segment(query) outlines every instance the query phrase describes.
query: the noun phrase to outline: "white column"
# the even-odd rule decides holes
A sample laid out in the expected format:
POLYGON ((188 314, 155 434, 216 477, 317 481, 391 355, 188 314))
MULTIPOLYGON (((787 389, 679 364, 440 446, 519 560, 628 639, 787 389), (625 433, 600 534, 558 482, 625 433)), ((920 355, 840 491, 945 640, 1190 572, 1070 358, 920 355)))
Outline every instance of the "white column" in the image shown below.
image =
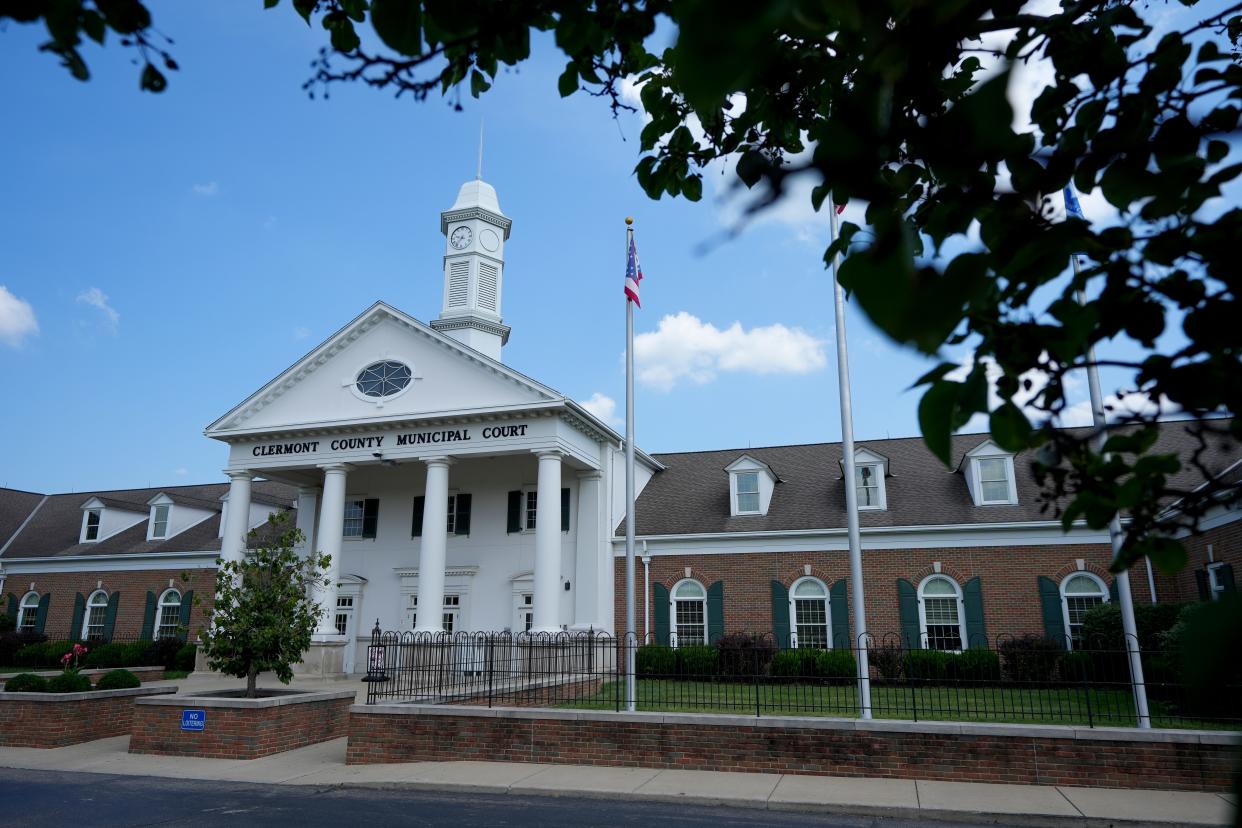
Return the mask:
POLYGON ((435 633, 443 632, 443 614, 447 535, 447 503, 449 483, 449 467, 453 460, 448 457, 424 458, 427 467, 422 534, 419 554, 416 632, 435 633))
POLYGON ((296 527, 303 536, 303 540, 298 549, 304 557, 311 551, 316 549, 315 526, 319 502, 320 489, 316 487, 302 487, 298 489, 297 502, 296 527))
POLYGON ((317 543, 317 551, 331 558, 326 572, 327 585, 316 589, 316 602, 320 611, 318 628, 314 640, 339 639, 335 624, 335 614, 342 548, 344 508, 347 474, 349 467, 345 464, 330 464, 323 466, 324 477, 317 543))
POLYGON ((602 475, 597 469, 578 473, 579 479, 575 544, 575 565, 572 585, 574 592, 574 628, 584 630, 590 628, 601 629, 600 597, 598 587, 598 570, 602 563, 599 524, 599 492, 602 475))
POLYGON ((561 555, 561 451, 537 451, 538 465, 535 544, 534 589, 534 612, 532 632, 555 632, 561 630, 558 623, 560 598, 559 594, 561 555))
POLYGON ((246 537, 250 528, 249 524, 252 472, 245 470, 224 472, 230 479, 230 486, 225 514, 220 557, 226 562, 232 561, 239 562, 244 558, 246 546, 246 537))

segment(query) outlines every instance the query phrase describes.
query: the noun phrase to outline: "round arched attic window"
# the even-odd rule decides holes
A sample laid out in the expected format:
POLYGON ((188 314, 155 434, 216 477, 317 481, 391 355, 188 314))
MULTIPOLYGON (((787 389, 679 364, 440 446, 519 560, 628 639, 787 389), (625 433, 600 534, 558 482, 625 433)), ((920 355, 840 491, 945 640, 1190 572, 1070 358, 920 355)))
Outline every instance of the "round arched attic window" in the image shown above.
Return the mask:
POLYGON ((356 381, 356 388, 362 394, 368 397, 379 399, 395 395, 407 387, 412 379, 411 369, 402 363, 390 360, 372 363, 360 372, 356 381))

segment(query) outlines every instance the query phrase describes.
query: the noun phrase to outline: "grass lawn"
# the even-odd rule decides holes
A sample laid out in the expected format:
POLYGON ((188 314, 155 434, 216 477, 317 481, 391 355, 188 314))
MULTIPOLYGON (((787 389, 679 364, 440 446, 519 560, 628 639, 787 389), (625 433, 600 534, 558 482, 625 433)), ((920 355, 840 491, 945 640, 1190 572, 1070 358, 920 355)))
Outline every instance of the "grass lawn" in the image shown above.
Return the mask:
MULTIPOLYGON (((973 687, 872 686, 872 706, 874 718, 925 720, 1111 726, 1135 726, 1135 711, 1130 691, 1121 689, 973 687)), ((777 683, 760 684, 643 679, 637 683, 637 709, 643 711, 723 713, 770 716, 778 715, 852 717, 857 716, 857 691, 854 685, 837 686, 777 683)), ((596 695, 558 703, 559 708, 615 710, 622 689, 617 682, 606 682, 596 695)), ((1242 728, 1242 722, 1231 725, 1206 724, 1174 717, 1163 703, 1154 700, 1150 704, 1154 727, 1229 729, 1242 728)))

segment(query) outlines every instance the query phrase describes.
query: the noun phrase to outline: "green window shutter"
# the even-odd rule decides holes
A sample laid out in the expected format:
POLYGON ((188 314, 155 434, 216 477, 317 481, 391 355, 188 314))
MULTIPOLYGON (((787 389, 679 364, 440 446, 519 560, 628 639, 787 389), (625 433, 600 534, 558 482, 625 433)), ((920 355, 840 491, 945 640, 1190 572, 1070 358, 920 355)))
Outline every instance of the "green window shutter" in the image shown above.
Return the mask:
POLYGON ((19 598, 14 594, 10 593, 8 596, 8 601, 7 614, 16 621, 18 615, 19 605, 19 598))
POLYGON ((119 591, 113 591, 109 597, 105 615, 104 636, 105 640, 109 641, 112 639, 116 619, 119 607, 119 601, 121 595, 119 591))
POLYGON ((850 628, 849 617, 848 578, 841 578, 832 584, 829 591, 830 595, 829 605, 832 633, 832 639, 830 646, 836 648, 852 648, 854 643, 850 628))
POLYGON ((157 597, 153 591, 147 591, 146 602, 141 638, 144 640, 152 640, 154 635, 155 618, 157 606, 157 597))
POLYGON ((653 584, 653 603, 652 612, 654 621, 655 639, 657 644, 668 646, 670 641, 670 603, 669 590, 663 584, 653 584))
POLYGON ((1108 589, 1110 602, 1115 603, 1119 601, 1118 586, 1116 578, 1115 577, 1110 584, 1108 589))
POLYGON ((1194 575, 1197 588, 1199 600, 1206 601, 1210 598, 1210 594, 1208 576, 1206 570, 1195 570, 1194 575))
POLYGON ((1233 572, 1233 567, 1229 564, 1225 564, 1217 569, 1217 577, 1222 586, 1224 592, 1231 593, 1236 591, 1236 587, 1233 572))
POLYGON ((77 640, 82 638, 82 629, 84 618, 86 603, 86 598, 80 593, 76 593, 73 612, 71 622, 71 628, 68 638, 71 640, 77 640))
POLYGON ((379 500, 374 498, 369 498, 364 500, 364 511, 363 520, 362 537, 372 539, 376 537, 378 518, 379 500))
POLYGON ((898 578, 897 583, 899 606, 899 615, 905 647, 909 649, 921 649, 921 638, 917 592, 913 584, 908 580, 898 578))
POLYGON ((561 514, 561 531, 568 532, 570 528, 570 488, 561 488, 560 510, 561 514))
POLYGON ((717 581, 708 586, 706 605, 708 616, 708 643, 714 643, 720 640, 724 634, 723 595, 723 581, 717 581))
POLYGON ((468 493, 460 493, 456 495, 456 510, 455 535, 469 536, 470 532, 470 528, 472 501, 472 495, 468 493))
POLYGON ((1056 582, 1045 576, 1039 576, 1038 581, 1040 599, 1044 625, 1045 637, 1065 648, 1067 639, 1062 610, 1060 591, 1056 582))
POLYGON ((980 577, 976 576, 967 581, 964 587, 964 605, 967 640, 966 647, 971 648, 977 648, 988 649, 988 642, 986 631, 980 577))
POLYGON ((519 489, 518 491, 511 491, 508 493, 507 516, 507 533, 517 533, 522 531, 521 509, 522 493, 519 489))
POLYGON ((45 625, 50 605, 50 593, 46 593, 40 597, 37 609, 35 632, 42 634, 44 631, 45 625))
POLYGON ((182 596, 182 601, 180 606, 178 638, 185 642, 189 630, 194 594, 192 590, 185 592, 182 596))
POLYGON ((772 580, 771 585, 772 620, 777 649, 788 649, 791 644, 791 635, 789 597, 787 588, 780 581, 772 580))
POLYGON ((422 537, 425 502, 425 496, 417 496, 413 498, 412 520, 411 537, 422 537))

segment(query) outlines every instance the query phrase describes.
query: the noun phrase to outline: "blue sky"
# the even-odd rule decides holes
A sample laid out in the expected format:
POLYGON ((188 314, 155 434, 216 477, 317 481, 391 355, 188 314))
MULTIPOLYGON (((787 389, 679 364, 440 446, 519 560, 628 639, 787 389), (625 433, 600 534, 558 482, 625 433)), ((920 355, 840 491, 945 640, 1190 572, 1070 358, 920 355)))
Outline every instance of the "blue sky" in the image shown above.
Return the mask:
MULTIPOLYGON (((647 355, 638 391, 638 442, 650 452, 835 440, 839 438, 831 285, 820 258, 827 239, 826 222, 801 204, 785 205, 732 241, 718 241, 737 209, 720 201, 726 179, 708 181, 704 203, 647 200, 632 175, 641 123, 637 115, 613 122, 604 102, 580 94, 562 101, 555 89, 563 63, 547 41, 537 43, 535 59, 500 77, 493 92, 457 112, 441 98, 419 103, 360 87, 335 87, 329 100, 309 100, 300 87, 325 34, 300 24, 287 6, 265 13, 258 2, 153 4, 159 28, 174 37, 179 70, 163 95, 140 94, 130 56, 114 44, 85 51, 94 78, 82 85, 36 49, 41 32, 16 25, 0 35, 0 106, 10 127, 0 132, 7 168, 0 199, 0 283, 34 317, 0 338, 0 370, 6 392, 0 411, 0 485, 45 492, 218 481, 227 449, 202 435, 203 428, 378 298, 428 321, 439 312, 442 285, 439 216, 473 172, 480 118, 487 122, 484 173, 515 225, 506 252, 504 317, 513 330, 505 362, 577 399, 622 403, 624 218, 633 214, 646 279, 637 324, 647 355)), ((917 393, 906 390, 928 361, 893 346, 851 310, 849 324, 857 435, 862 439, 915 434, 917 393)))

